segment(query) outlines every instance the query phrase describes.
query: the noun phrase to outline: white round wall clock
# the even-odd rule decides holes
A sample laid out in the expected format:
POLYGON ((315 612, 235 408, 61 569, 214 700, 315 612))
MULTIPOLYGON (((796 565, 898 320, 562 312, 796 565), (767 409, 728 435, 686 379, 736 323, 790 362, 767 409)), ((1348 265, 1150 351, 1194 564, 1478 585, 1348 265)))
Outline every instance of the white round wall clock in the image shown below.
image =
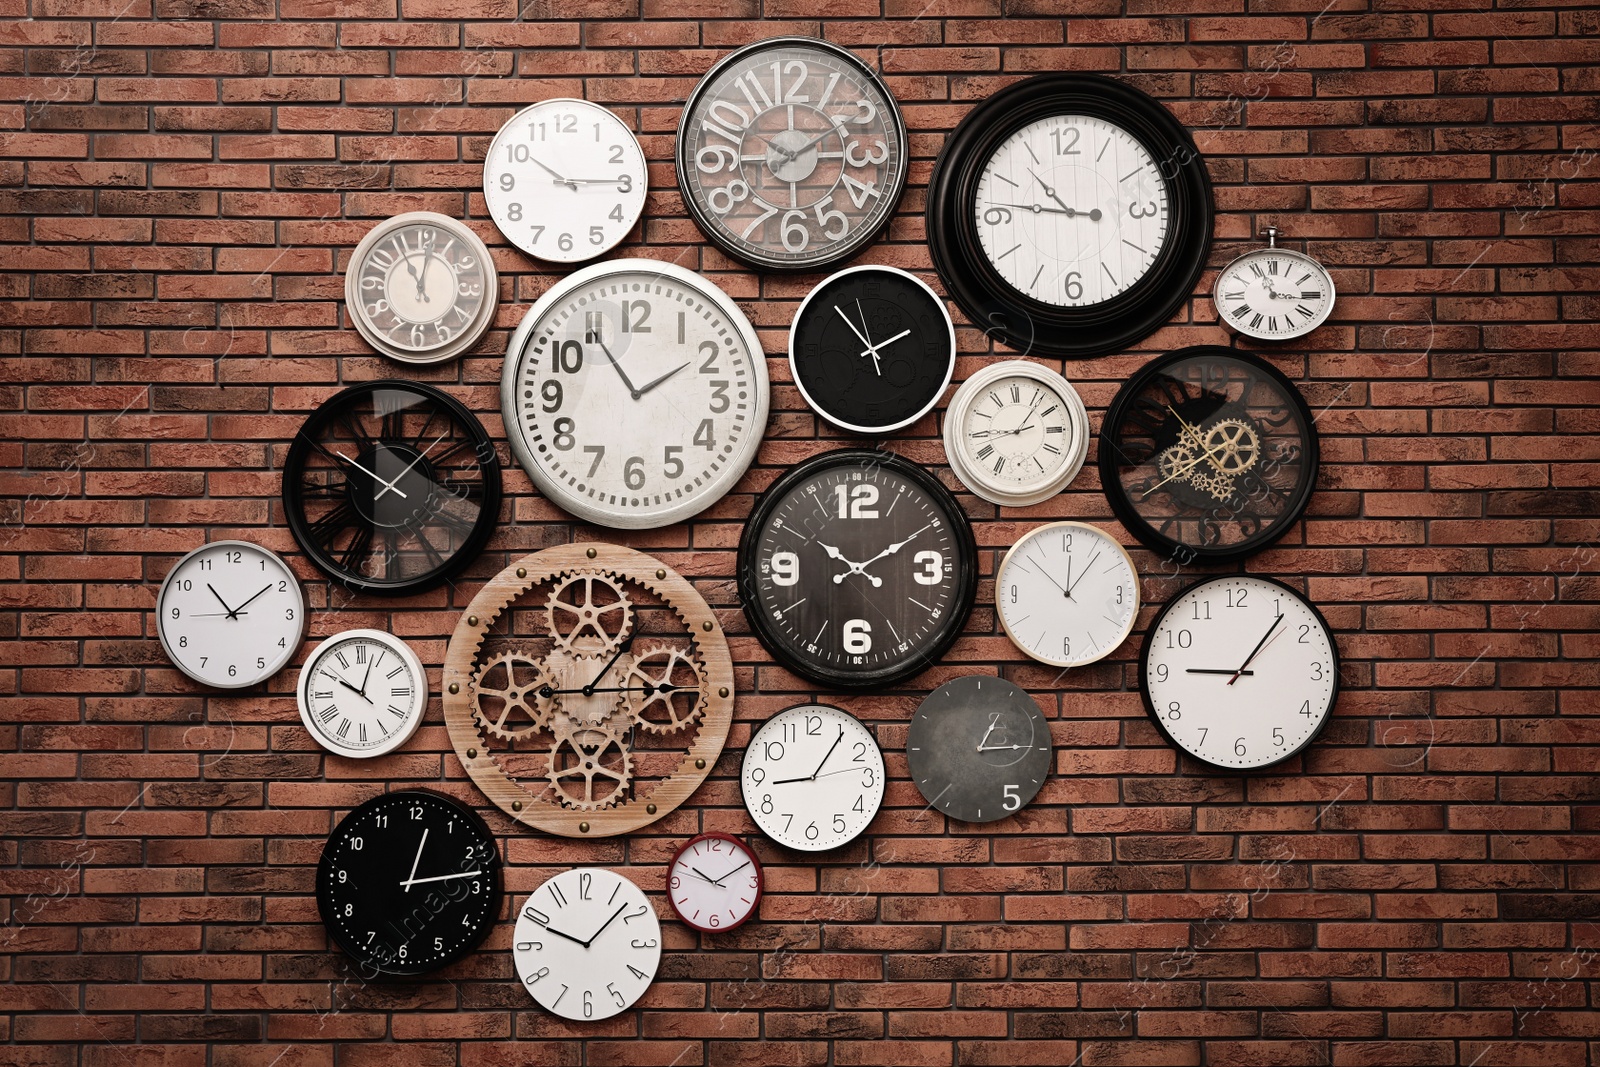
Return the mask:
POLYGON ((1227 329, 1259 341, 1282 341, 1304 336, 1322 325, 1332 313, 1336 297, 1333 279, 1324 266, 1310 256, 1277 245, 1278 229, 1266 226, 1260 233, 1269 239, 1267 247, 1248 251, 1221 269, 1212 294, 1219 320, 1227 329))
POLYGON ((361 629, 334 634, 319 644, 304 663, 296 689, 302 724, 317 742, 330 751, 347 757, 368 758, 391 752, 410 738, 422 721, 428 698, 427 676, 419 659, 405 642, 384 631, 361 629))
POLYGON ((885 783, 883 757, 869 729, 840 708, 810 703, 781 711, 763 724, 750 740, 742 765, 740 782, 745 806, 760 829, 775 842, 802 851, 821 851, 844 846, 865 831, 883 802, 885 783))
POLYGON ((683 268, 653 260, 621 259, 585 267, 558 283, 533 305, 514 335, 504 363, 501 387, 502 413, 511 449, 541 492, 581 520, 619 529, 653 529, 686 519, 718 501, 738 481, 755 457, 768 420, 769 388, 765 358, 754 329, 739 307, 709 280, 683 268))
POLYGON ((1120 645, 1134 626, 1140 602, 1138 575, 1132 560, 1120 544, 1099 528, 1079 522, 1059 522, 1037 528, 1022 537, 1005 555, 995 576, 996 604, 1003 629, 1017 647, 1039 661, 1062 667, 1082 666, 1104 658, 1120 645))
POLYGON ((493 320, 498 298, 497 274, 484 242, 464 224, 438 213, 418 211, 398 215, 374 227, 357 246, 345 273, 345 298, 350 317, 358 332, 380 353, 408 364, 432 364, 458 356, 476 344, 493 320))
POLYGON ((686 842, 675 855, 668 868, 668 899, 681 921, 700 932, 720 932, 738 927, 755 915, 762 896, 763 874, 760 862, 750 847, 733 835, 711 832, 701 834, 686 842))
POLYGON ((955 475, 974 493, 989 502, 1006 506, 1025 506, 1041 502, 1065 489, 1080 471, 1085 458, 1090 432, 1086 410, 1076 390, 1060 375, 1029 360, 1009 360, 986 365, 960 386, 946 410, 943 430, 946 453, 955 475))
POLYGON ((660 924, 645 894, 628 878, 604 868, 577 868, 552 876, 530 895, 518 915, 513 934, 513 960, 524 987, 542 1007, 563 1018, 580 1022, 604 1020, 624 1011, 644 994, 656 974, 661 954, 660 924))
POLYGON ((297 652, 306 628, 306 607, 300 583, 283 559, 264 547, 245 541, 217 541, 200 546, 174 564, 162 584, 157 601, 157 631, 168 658, 189 677, 216 688, 235 689, 256 685, 275 675, 297 652))
POLYGON ((1253 769, 1273 765, 1300 752, 1312 742, 1329 719, 1338 693, 1339 660, 1336 644, 1320 612, 1291 588, 1273 579, 1250 575, 1226 575, 1197 581, 1168 603, 1150 626, 1141 656, 1140 675, 1146 710, 1168 741, 1201 761, 1224 769, 1253 769))
POLYGON ((621 243, 642 215, 648 184, 646 161, 635 134, 609 109, 584 100, 560 98, 542 101, 520 111, 505 123, 491 143, 484 165, 483 193, 492 219, 509 241, 528 254, 550 262, 575 263, 593 259, 621 243))

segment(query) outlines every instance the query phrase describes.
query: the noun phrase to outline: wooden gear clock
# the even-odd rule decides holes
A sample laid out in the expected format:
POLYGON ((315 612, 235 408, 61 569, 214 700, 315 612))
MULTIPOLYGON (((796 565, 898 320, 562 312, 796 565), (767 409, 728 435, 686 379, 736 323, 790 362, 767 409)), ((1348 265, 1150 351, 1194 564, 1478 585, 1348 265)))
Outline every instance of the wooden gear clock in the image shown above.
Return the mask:
POLYGON ((554 547, 526 556, 493 578, 468 605, 451 638, 442 675, 445 718, 455 751, 475 783, 502 811, 528 826, 567 837, 606 837, 636 830, 673 811, 700 786, 722 749, 732 720, 734 677, 725 636, 710 607, 684 578, 647 554, 618 546, 591 544, 554 547))

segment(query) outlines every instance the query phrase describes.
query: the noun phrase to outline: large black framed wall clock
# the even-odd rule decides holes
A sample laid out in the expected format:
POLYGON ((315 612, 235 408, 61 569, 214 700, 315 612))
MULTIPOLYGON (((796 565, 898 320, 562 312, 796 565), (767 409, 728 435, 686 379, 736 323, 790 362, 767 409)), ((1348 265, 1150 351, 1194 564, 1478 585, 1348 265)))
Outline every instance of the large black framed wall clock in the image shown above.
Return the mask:
POLYGON ((1093 74, 1043 74, 1003 89, 969 112, 949 137, 938 158, 928 192, 927 232, 934 263, 948 291, 975 325, 1019 352, 1067 357, 1094 356, 1125 349, 1163 325, 1190 296, 1206 262, 1212 236, 1213 204, 1209 175, 1189 133, 1160 102, 1127 84, 1093 74))
POLYGON ((1117 518, 1146 547, 1180 562, 1224 563, 1240 560, 1279 540, 1303 514, 1313 493, 1319 465, 1318 437, 1311 412, 1295 385, 1272 365, 1251 353, 1215 346, 1196 346, 1177 350, 1144 366, 1123 385, 1108 409, 1101 430, 1098 460, 1102 485, 1117 518))
POLYGON ((1254 575, 1227 575, 1203 579, 1187 587, 1161 610, 1147 633, 1140 659, 1141 692, 1147 712, 1167 741, 1204 763, 1224 769, 1256 769, 1276 764, 1301 752, 1315 740, 1331 715, 1338 694, 1339 658, 1336 643, 1321 612, 1292 588, 1275 579, 1254 575))
POLYGON ((438 586, 471 563, 493 532, 502 498, 499 462, 493 443, 481 424, 460 402, 437 388, 417 382, 387 380, 355 385, 331 397, 309 416, 288 448, 284 462, 282 494, 286 517, 297 542, 316 566, 351 591, 394 596, 414 594, 438 586))
POLYGON ((316 895, 320 916, 332 941, 356 962, 362 975, 417 975, 437 970, 470 954, 490 932, 499 914, 501 898, 500 858, 491 832, 474 811, 451 797, 425 790, 405 790, 380 795, 358 806, 340 821, 324 846, 317 872, 316 895))
POLYGON ((867 265, 848 268, 827 278, 808 294, 797 312, 790 331, 789 356, 794 380, 806 402, 829 422, 851 432, 873 435, 886 434, 909 426, 936 406, 953 375, 956 357, 954 328, 943 301, 923 282, 908 272, 889 266, 867 265))
POLYGON ((763 494, 740 540, 737 575, 743 609, 760 641, 781 665, 822 686, 847 689, 879 688, 904 681, 935 663, 959 635, 973 602, 977 578, 977 553, 970 524, 951 493, 929 471, 893 452, 845 449, 819 455, 793 468, 763 494))
POLYGON ((965 822, 986 823, 1006 818, 1033 800, 1050 772, 1052 745, 1048 722, 1031 696, 1015 684, 994 676, 967 676, 949 681, 927 696, 913 715, 907 737, 907 760, 912 779, 929 804, 949 817, 965 822))
POLYGON ((779 37, 753 43, 729 54, 711 68, 689 96, 678 129, 676 163, 682 197, 701 230, 726 253, 761 270, 817 270, 855 255, 887 225, 904 190, 910 153, 906 129, 897 104, 880 76, 847 49, 810 37, 779 37))

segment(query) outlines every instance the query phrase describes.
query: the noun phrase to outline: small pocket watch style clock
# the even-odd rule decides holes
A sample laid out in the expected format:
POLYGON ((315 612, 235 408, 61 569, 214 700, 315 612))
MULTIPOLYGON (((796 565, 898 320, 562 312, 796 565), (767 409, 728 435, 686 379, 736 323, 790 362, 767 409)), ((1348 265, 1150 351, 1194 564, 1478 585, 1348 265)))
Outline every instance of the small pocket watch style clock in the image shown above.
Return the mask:
POLYGON ((494 927, 501 908, 501 864, 493 836, 474 811, 448 796, 425 790, 406 790, 379 795, 349 812, 326 841, 317 870, 316 892, 319 914, 330 937, 358 966, 359 974, 417 975, 435 971, 470 954, 494 927))
POLYGON ((297 687, 297 700, 303 725, 318 743, 335 754, 357 758, 369 758, 389 753, 408 741, 422 721, 428 698, 427 678, 420 660, 405 641, 380 630, 358 629, 329 636, 311 654, 303 665, 297 687))
POLYGON ((1048 723, 1031 695, 1010 682, 993 676, 968 676, 943 684, 924 700, 912 718, 907 741, 907 757, 911 776, 929 804, 953 819, 976 823, 994 822, 1015 813, 1035 797, 1050 772, 1052 746, 1048 723))
POLYGON ((1148 714, 1169 742, 1203 762, 1225 769, 1255 769, 1281 762, 1308 747, 1325 726, 1337 699, 1339 666, 1337 646, 1320 611, 1291 588, 1274 579, 1251 575, 1228 575, 1196 581, 1165 606, 1147 633, 1140 660, 1141 691, 1148 714))
POLYGON ((629 1008, 647 991, 657 971, 661 954, 660 922, 642 890, 623 874, 602 868, 576 868, 553 876, 530 894, 518 915, 513 934, 513 960, 522 984, 537 1003, 557 1016, 577 1022, 605 1020, 629 1008))
POLYGON ((910 155, 905 126, 895 100, 879 76, 850 51, 825 41, 806 37, 778 37, 736 49, 710 69, 691 94, 683 110, 677 137, 677 174, 684 201, 702 231, 725 252, 757 268, 771 270, 816 270, 855 255, 888 224, 905 186, 910 155))
POLYGON ((163 581, 157 600, 157 629, 164 651, 176 667, 194 680, 221 689, 239 689, 256 685, 275 675, 297 653, 307 625, 306 605, 299 580, 281 557, 264 547, 245 541, 217 541, 196 548, 175 563, 163 581))
POLYGON ((1087 412, 1076 390, 1059 374, 1028 360, 1009 360, 987 364, 959 387, 946 410, 943 435, 947 457, 957 478, 978 496, 994 504, 1019 507, 1041 502, 1065 489, 1082 469, 1090 434, 1087 412))
POLYGON ((757 856, 742 840, 727 834, 711 832, 689 839, 678 851, 668 867, 668 899, 680 919, 687 925, 702 932, 726 931, 740 926, 757 913, 762 893, 763 872, 757 856))
POLYGON ((1082 666, 1102 659, 1120 646, 1135 624, 1140 602, 1139 580, 1132 559, 1118 542, 1097 527, 1079 522, 1057 522, 1030 531, 1008 550, 995 576, 996 604, 1003 629, 1017 647, 1041 662, 1064 667, 1082 666))
POLYGON ((610 110, 585 100, 558 98, 535 103, 511 117, 495 136, 484 161, 483 192, 492 219, 507 239, 527 254, 549 262, 576 263, 593 259, 621 243, 642 215, 648 182, 645 158, 634 133, 610 110))
POLYGON ((514 335, 504 363, 501 385, 502 414, 512 450, 540 492, 581 520, 619 529, 655 528, 688 519, 722 498, 752 463, 765 430, 770 399, 766 362, 756 331, 737 305, 709 280, 683 268, 653 260, 621 259, 585 267, 557 283, 532 306, 514 335))
POLYGON ((1268 239, 1267 248, 1248 251, 1225 266, 1216 279, 1213 295, 1219 321, 1231 331, 1262 341, 1282 341, 1304 336, 1326 322, 1335 304, 1335 287, 1330 273, 1318 262, 1306 254, 1277 246, 1278 229, 1266 226, 1260 233, 1268 239))
POLYGON ((848 268, 824 280, 803 300, 790 330, 789 355, 794 380, 806 402, 829 422, 851 432, 878 435, 909 427, 936 405, 953 375, 956 353, 954 329, 942 300, 923 282, 899 268, 872 265, 848 268))
POLYGON ((845 845, 865 831, 883 802, 885 777, 882 755, 870 730, 847 712, 829 705, 807 704, 783 710, 765 722, 751 738, 743 760, 740 782, 745 806, 761 831, 777 843, 802 851, 824 851, 845 845))
POLYGON ((1303 514, 1314 490, 1320 456, 1313 417, 1296 386, 1272 365, 1252 353, 1216 346, 1193 346, 1152 361, 1129 378, 1112 401, 1101 427, 1098 458, 1102 486, 1117 518, 1143 545, 1181 564, 1233 562, 1253 554, 1280 539, 1303 514))
POLYGON ((464 224, 438 213, 418 211, 398 215, 372 228, 356 248, 345 273, 345 299, 352 322, 366 341, 382 354, 409 364, 430 364, 456 357, 474 346, 493 321, 498 298, 497 274, 484 242, 464 224))

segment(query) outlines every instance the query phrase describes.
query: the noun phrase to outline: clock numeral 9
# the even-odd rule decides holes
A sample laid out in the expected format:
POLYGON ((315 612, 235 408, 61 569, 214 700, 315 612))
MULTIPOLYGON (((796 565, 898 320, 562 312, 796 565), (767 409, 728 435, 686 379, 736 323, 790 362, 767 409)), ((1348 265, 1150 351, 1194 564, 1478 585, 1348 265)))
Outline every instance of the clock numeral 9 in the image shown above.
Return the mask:
POLYGON ((553 379, 548 379, 541 385, 541 396, 544 402, 542 409, 544 413, 554 413, 560 410, 564 397, 564 392, 561 383, 553 379))
POLYGON ((1002 207, 989 207, 984 213, 982 217, 984 223, 990 225, 997 225, 1012 222, 1012 214, 1010 210, 1002 207))
POLYGON ((797 584, 799 580, 799 560, 796 552, 775 552, 771 558, 770 563, 772 580, 775 585, 783 587, 791 587, 797 584))

